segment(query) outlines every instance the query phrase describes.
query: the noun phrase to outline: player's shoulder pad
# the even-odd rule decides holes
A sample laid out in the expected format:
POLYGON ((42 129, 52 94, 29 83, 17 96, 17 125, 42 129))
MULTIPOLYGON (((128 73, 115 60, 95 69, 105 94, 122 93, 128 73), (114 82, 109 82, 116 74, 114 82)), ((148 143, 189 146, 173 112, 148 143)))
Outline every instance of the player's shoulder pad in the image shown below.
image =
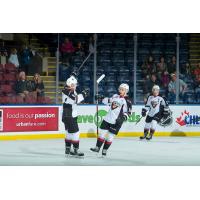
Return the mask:
POLYGON ((71 90, 67 90, 66 88, 62 90, 63 94, 67 95, 69 97, 73 100, 77 99, 76 98, 76 93, 74 92, 69 91, 71 90))
POLYGON ((117 94, 115 94, 110 97, 112 98, 116 98, 120 95, 117 94))
POLYGON ((63 94, 68 95, 69 93, 69 89, 68 91, 65 87, 62 91, 63 94))
POLYGON ((131 99, 127 96, 124 97, 124 98, 126 101, 128 107, 132 107, 132 103, 131 99))
POLYGON ((148 102, 149 98, 153 96, 151 95, 150 94, 147 98, 147 101, 145 102, 148 102))
POLYGON ((124 99, 128 102, 132 103, 130 98, 128 97, 130 96, 125 96, 124 99))

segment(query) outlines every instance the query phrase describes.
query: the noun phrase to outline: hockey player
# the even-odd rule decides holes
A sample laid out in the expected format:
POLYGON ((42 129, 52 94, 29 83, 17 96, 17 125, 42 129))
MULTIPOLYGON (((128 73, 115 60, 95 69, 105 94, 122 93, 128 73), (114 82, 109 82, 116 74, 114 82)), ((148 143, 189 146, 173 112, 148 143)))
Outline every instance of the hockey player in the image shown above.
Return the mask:
POLYGON ((110 98, 105 98, 101 96, 96 97, 100 100, 105 104, 110 106, 110 108, 107 114, 104 118, 100 126, 100 128, 98 138, 96 143, 96 147, 92 148, 89 149, 94 152, 99 152, 103 144, 102 156, 106 156, 107 151, 112 143, 113 139, 114 139, 115 135, 117 135, 124 121, 126 121, 131 114, 132 106, 132 104, 130 100, 127 95, 127 94, 129 90, 129 86, 126 84, 121 84, 119 87, 119 94, 115 94, 110 98))
POLYGON ((149 96, 145 105, 145 108, 142 108, 142 115, 143 117, 146 117, 145 124, 144 131, 144 136, 141 136, 140 139, 144 139, 151 140, 154 133, 156 129, 157 123, 161 120, 164 115, 168 115, 169 111, 168 105, 164 98, 162 98, 159 94, 160 89, 158 85, 154 85, 152 89, 152 95, 149 96), (148 111, 147 118, 146 115, 146 114, 148 111))
POLYGON ((80 136, 77 120, 78 113, 77 112, 77 104, 78 104, 83 101, 86 96, 87 96, 89 91, 88 90, 84 90, 81 94, 77 94, 76 90, 77 84, 77 79, 73 76, 72 76, 66 80, 66 85, 62 91, 63 112, 62 117, 62 122, 64 123, 66 132, 65 145, 65 154, 67 155, 84 156, 84 153, 80 152, 79 149, 79 134, 80 136), (73 151, 71 151, 71 145, 73 145, 73 151))

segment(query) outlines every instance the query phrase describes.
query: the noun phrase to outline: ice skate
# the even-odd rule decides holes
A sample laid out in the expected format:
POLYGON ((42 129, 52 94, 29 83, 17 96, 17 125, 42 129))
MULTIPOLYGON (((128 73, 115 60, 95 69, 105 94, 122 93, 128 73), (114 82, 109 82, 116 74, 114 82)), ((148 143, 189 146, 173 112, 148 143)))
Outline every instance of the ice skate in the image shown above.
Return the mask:
POLYGON ((84 153, 79 151, 79 149, 74 149, 74 151, 71 151, 70 154, 71 156, 80 157, 84 157, 84 153))
POLYGON ((139 139, 142 140, 146 138, 148 134, 148 132, 143 135, 145 136, 140 136, 139 139))
POLYGON ((145 136, 140 136, 139 139, 141 140, 145 139, 147 135, 143 135, 145 136))
POLYGON ((98 153, 100 149, 99 147, 93 147, 95 148, 90 148, 91 151, 98 153))
POLYGON ((70 150, 71 148, 70 147, 66 147, 65 151, 65 155, 68 157, 70 154, 70 150))
POLYGON ((107 155, 107 151, 108 150, 104 149, 102 151, 102 157, 105 157, 107 155))
POLYGON ((153 135, 151 133, 147 138, 146 136, 146 140, 151 140, 153 135))

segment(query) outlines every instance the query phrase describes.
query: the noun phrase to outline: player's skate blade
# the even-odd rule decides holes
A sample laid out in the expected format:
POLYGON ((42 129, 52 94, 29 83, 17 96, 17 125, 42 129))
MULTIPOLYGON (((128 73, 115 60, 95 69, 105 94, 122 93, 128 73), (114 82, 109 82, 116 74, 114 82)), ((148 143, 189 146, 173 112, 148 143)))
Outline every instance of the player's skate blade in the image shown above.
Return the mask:
POLYGON ((107 151, 108 150, 104 149, 102 151, 102 157, 105 157, 107 155, 107 151))
POLYGON ((146 138, 146 136, 140 136, 139 139, 142 140, 146 138))
POLYGON ((151 140, 152 139, 152 135, 148 136, 150 137, 146 137, 146 140, 151 140))
POLYGON ((100 149, 97 147, 93 147, 95 148, 90 148, 91 151, 94 152, 98 153, 100 149))
POLYGON ((71 156, 78 157, 84 157, 84 153, 83 153, 76 149, 73 150, 75 151, 71 151, 70 154, 71 156))
POLYGON ((65 151, 65 156, 68 157, 70 156, 71 148, 66 148, 65 151))

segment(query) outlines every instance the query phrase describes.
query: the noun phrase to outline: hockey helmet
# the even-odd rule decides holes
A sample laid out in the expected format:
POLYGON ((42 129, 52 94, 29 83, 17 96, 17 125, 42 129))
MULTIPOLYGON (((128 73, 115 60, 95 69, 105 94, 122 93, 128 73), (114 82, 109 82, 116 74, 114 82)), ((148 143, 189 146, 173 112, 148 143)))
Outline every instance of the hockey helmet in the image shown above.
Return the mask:
POLYGON ((160 91, 160 87, 158 85, 154 85, 152 89, 152 92, 156 91, 160 91))
POLYGON ((119 88, 123 88, 126 89, 126 93, 130 92, 129 91, 129 85, 125 83, 122 83, 119 87, 119 88))
POLYGON ((158 123, 159 125, 164 127, 169 126, 171 125, 173 121, 172 113, 173 112, 169 109, 166 115, 164 115, 160 121, 158 123))
POLYGON ((73 76, 71 76, 71 77, 67 79, 66 84, 69 88, 70 87, 73 85, 76 86, 77 84, 77 79, 73 76))

